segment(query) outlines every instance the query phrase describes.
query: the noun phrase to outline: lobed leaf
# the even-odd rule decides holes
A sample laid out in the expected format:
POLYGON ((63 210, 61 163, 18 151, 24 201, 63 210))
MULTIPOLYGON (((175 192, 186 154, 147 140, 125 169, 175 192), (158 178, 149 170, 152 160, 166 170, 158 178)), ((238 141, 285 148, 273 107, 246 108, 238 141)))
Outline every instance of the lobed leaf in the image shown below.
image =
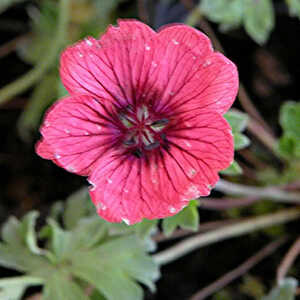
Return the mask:
POLYGON ((192 200, 187 207, 186 207, 177 214, 173 216, 166 218, 162 220, 162 225, 163 231, 166 236, 170 236, 173 232, 178 226, 182 228, 197 231, 199 223, 199 215, 197 207, 198 205, 198 201, 196 200, 192 200))
POLYGON ((259 44, 261 45, 265 43, 274 27, 275 23, 275 15, 272 0, 244 0, 244 24, 246 32, 259 44))
POLYGON ((28 286, 41 285, 43 282, 43 280, 39 278, 28 276, 20 276, 18 277, 13 277, 2 279, 0 279, 0 299, 3 300, 20 300, 22 297, 25 291, 28 286))
POLYGON ((224 175, 228 175, 233 176, 242 174, 243 172, 241 168, 237 162, 235 160, 229 167, 224 170, 223 169, 220 173, 224 175))
POLYGON ((136 236, 132 235, 113 239, 91 250, 83 252, 78 252, 69 258, 72 260, 71 269, 72 274, 90 283, 102 293, 108 300, 129 299, 142 299, 143 292, 139 285, 135 283, 134 279, 146 284, 153 289, 152 281, 156 280, 159 276, 158 269, 150 257, 145 254, 136 236))
POLYGON ((280 282, 279 286, 278 286, 273 289, 272 290, 269 295, 262 298, 262 300, 294 300, 296 296, 296 291, 298 283, 296 282, 298 281, 293 278, 287 278, 280 282))

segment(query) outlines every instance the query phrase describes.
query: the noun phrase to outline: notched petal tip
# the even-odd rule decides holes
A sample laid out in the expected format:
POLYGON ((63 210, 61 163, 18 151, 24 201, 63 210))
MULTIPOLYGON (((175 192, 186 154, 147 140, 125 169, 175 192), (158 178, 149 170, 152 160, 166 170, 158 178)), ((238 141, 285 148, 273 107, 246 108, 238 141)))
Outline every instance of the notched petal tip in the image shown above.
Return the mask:
POLYGON ((53 151, 52 150, 49 144, 42 138, 41 140, 36 143, 35 148, 35 152, 41 157, 45 159, 50 159, 48 160, 54 159, 53 151))

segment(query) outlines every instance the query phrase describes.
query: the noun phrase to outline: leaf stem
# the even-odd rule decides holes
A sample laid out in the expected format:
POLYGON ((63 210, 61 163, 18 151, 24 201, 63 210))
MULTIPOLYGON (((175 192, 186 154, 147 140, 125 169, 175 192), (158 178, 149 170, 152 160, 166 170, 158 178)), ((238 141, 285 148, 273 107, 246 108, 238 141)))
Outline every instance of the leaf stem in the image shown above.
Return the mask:
POLYGON ((277 283, 279 284, 285 277, 288 271, 299 254, 300 252, 300 236, 294 243, 285 256, 279 266, 277 270, 277 283))
POLYGON ((207 233, 198 235, 184 240, 165 250, 158 253, 153 256, 154 261, 159 265, 164 265, 173 261, 199 248, 218 242, 231 238, 236 237, 247 234, 254 231, 268 227, 288 222, 296 219, 300 217, 300 207, 294 207, 296 208, 286 209, 276 213, 273 213, 259 217, 253 217, 235 224, 231 225, 225 226, 219 229, 213 230, 207 233))
POLYGON ((239 266, 224 275, 206 287, 202 289, 192 296, 190 300, 201 300, 205 299, 209 296, 216 292, 247 272, 257 264, 265 258, 275 252, 286 240, 284 239, 280 239, 270 243, 254 255, 249 258, 239 266))
POLYGON ((222 192, 227 194, 240 196, 242 195, 250 197, 264 198, 269 199, 276 202, 300 204, 300 193, 290 192, 282 190, 276 187, 271 186, 267 187, 257 187, 234 183, 221 179, 216 183, 215 189, 222 192))
POLYGON ((60 0, 59 9, 59 17, 57 29, 56 38, 53 42, 52 46, 42 59, 37 64, 34 68, 24 75, 23 74, 20 78, 9 84, 0 90, 0 105, 6 102, 18 94, 22 93, 35 83, 40 80, 42 76, 55 61, 58 52, 64 41, 68 23, 69 19, 69 0, 60 0))

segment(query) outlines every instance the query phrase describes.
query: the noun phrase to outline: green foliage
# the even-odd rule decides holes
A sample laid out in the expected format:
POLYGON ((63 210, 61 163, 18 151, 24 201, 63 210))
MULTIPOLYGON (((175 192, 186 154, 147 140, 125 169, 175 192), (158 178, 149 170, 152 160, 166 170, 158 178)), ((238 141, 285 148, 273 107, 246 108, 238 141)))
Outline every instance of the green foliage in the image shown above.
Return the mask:
POLYGON ((143 290, 136 282, 141 282, 152 290, 156 289, 153 282, 159 277, 158 267, 146 253, 143 245, 145 236, 150 235, 150 227, 154 225, 149 221, 129 231, 122 232, 122 235, 110 228, 110 224, 99 217, 87 206, 82 205, 87 202, 87 189, 82 189, 68 199, 62 221, 67 225, 65 230, 55 219, 49 218, 46 225, 37 234, 35 230, 35 224, 38 216, 37 212, 30 212, 20 221, 12 217, 5 223, 2 229, 2 241, 0 245, 0 265, 26 273, 25 276, 0 280, 0 291, 1 299, 19 300, 27 286, 34 285, 43 285, 43 299, 71 300, 75 299, 107 299, 111 300, 124 299, 143 299, 143 290), (98 293, 93 293, 91 298, 83 291, 88 286, 93 287, 98 293), (37 236, 44 241, 45 246, 42 250, 38 246, 37 236), (104 295, 105 298, 96 298, 97 295, 104 295), (71 217, 72 212, 77 214, 71 217))
POLYGON ((45 110, 49 105, 53 103, 57 95, 57 91, 56 87, 59 79, 58 78, 57 72, 51 72, 46 74, 35 88, 27 105, 25 109, 21 115, 18 122, 18 128, 20 136, 26 141, 30 141, 32 133, 36 131, 40 123, 41 117, 45 110))
POLYGON ((18 3, 25 1, 26 0, 1 0, 0 7, 0 14, 2 13, 11 6, 18 3))
POLYGON ((182 228, 197 231, 199 223, 199 215, 197 207, 198 205, 198 201, 196 200, 192 200, 187 207, 186 207, 177 214, 171 217, 166 218, 162 220, 162 225, 163 231, 166 236, 170 236, 173 232, 178 226, 182 228))
POLYGON ((299 18, 300 18, 300 1, 298 0, 286 0, 286 2, 289 8, 289 12, 291 16, 295 16, 299 18))
POLYGON ((52 44, 55 36, 55 30, 52 30, 57 27, 58 15, 59 11, 57 2, 49 0, 41 1, 40 12, 31 14, 32 20, 32 34, 30 40, 26 43, 21 43, 18 49, 20 55, 27 63, 35 64, 45 57, 44 55, 48 50, 52 44))
POLYGON ((264 44, 267 40, 270 34, 274 27, 275 23, 274 8, 271 0, 244 0, 245 5, 244 12, 244 23, 245 29, 250 36, 259 44, 264 44))
POLYGON ((202 0, 200 8, 203 13, 212 21, 221 24, 221 29, 228 30, 232 28, 237 27, 241 24, 242 20, 243 12, 243 2, 239 0, 213 0, 215 1, 207 0, 202 0))
MULTIPOLYGON (((239 150, 244 148, 250 145, 250 141, 248 137, 241 133, 243 131, 247 128, 248 118, 247 114, 241 112, 235 109, 231 109, 233 110, 228 111, 224 116, 231 126, 234 139, 234 146, 235 150, 239 150)), ((220 172, 221 174, 233 176, 242 174, 242 170, 241 168, 236 161, 233 161, 231 165, 226 169, 220 172)))
POLYGON ((0 299, 3 300, 16 300, 21 299, 27 287, 31 286, 40 285, 44 282, 39 278, 37 278, 29 276, 20 276, 18 277, 12 277, 5 279, 0 279, 0 299))
POLYGON ((220 172, 221 174, 226 175, 233 176, 242 174, 243 172, 241 168, 237 162, 235 161, 233 161, 233 162, 229 167, 224 170, 223 170, 220 172))
POLYGON ((262 298, 262 300, 294 300, 298 283, 296 282, 298 281, 293 278, 287 278, 280 282, 279 286, 278 286, 273 289, 272 290, 269 295, 262 298))
POLYGON ((279 120, 283 130, 283 134, 278 143, 277 148, 280 155, 287 159, 292 159, 296 158, 300 159, 300 103, 292 102, 294 101, 290 101, 284 103, 281 108, 280 112, 280 116, 279 120))
POLYGON ((232 129, 232 131, 234 138, 234 144, 235 150, 239 150, 249 146, 250 142, 250 141, 247 136, 246 136, 240 132, 244 131, 246 129, 248 121, 248 117, 247 114, 246 114, 234 109, 232 109, 224 115, 226 119, 229 123, 232 129))
POLYGON ((212 21, 220 24, 220 30, 229 30, 237 27, 243 24, 246 31, 251 37, 254 40, 259 44, 264 44, 267 40, 274 26, 275 18, 273 5, 271 0, 213 0, 215 1, 207 0, 202 0, 200 4, 200 10, 206 17, 212 21))
POLYGON ((243 282, 240 287, 241 292, 249 296, 254 299, 261 299, 261 298, 265 293, 265 287, 260 279, 256 277, 249 275, 247 275, 243 277, 243 282))

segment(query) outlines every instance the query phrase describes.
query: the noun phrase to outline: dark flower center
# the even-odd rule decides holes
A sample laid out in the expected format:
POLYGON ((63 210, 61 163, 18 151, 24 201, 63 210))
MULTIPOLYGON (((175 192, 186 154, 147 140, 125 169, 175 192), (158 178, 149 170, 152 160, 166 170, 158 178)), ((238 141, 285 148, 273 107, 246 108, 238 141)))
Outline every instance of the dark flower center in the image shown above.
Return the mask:
POLYGON ((142 105, 135 109, 130 106, 128 106, 120 112, 119 117, 124 128, 124 133, 122 142, 123 146, 129 150, 133 154, 137 157, 142 157, 145 151, 150 151, 157 148, 161 145, 166 143, 166 139, 165 130, 169 123, 169 119, 158 117, 150 111, 146 105, 142 105))

